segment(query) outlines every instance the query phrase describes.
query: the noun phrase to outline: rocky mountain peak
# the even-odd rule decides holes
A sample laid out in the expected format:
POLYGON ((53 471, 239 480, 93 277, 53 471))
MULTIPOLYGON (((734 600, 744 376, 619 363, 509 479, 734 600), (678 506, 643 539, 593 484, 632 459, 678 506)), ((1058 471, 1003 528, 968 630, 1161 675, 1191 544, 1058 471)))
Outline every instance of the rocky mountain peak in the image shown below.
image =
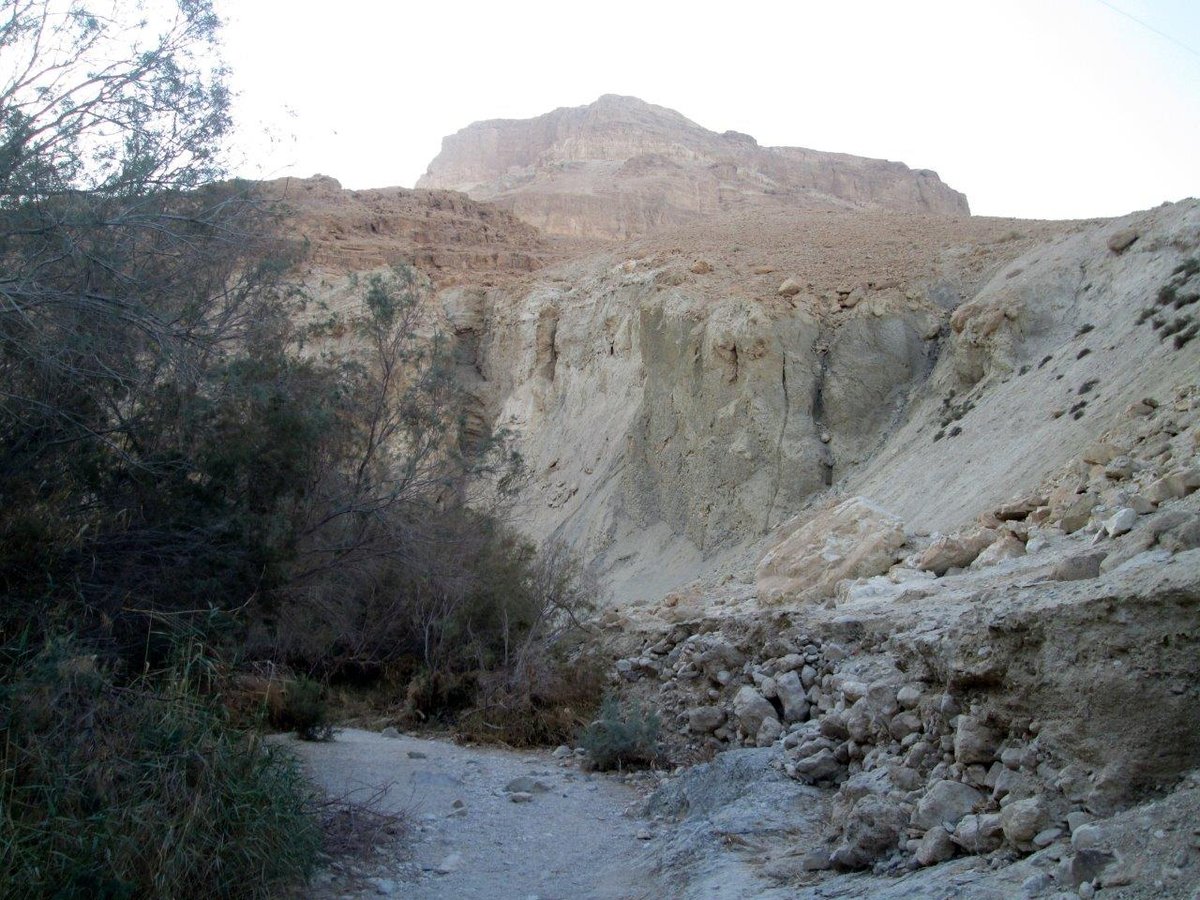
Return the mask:
POLYGON ((823 210, 867 209, 958 216, 970 214, 965 196, 945 185, 932 170, 913 170, 901 163, 789 147, 760 147, 754 137, 734 131, 712 132, 673 110, 632 97, 606 94, 587 106, 557 109, 529 120, 500 119, 477 122, 444 139, 442 148, 417 187, 459 190, 478 200, 492 201, 548 233, 606 239, 636 237, 728 212, 761 209, 823 210))

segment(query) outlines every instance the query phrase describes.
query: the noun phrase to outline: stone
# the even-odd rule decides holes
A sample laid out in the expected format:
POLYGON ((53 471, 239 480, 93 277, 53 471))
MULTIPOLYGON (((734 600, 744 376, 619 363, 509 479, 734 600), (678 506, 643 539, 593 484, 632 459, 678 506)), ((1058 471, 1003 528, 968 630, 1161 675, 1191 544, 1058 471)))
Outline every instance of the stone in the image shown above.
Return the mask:
POLYGON ((809 704, 805 688, 797 671, 791 670, 777 676, 775 680, 777 696, 783 708, 784 720, 789 723, 802 722, 809 716, 809 704))
POLYGON ((1090 493, 1078 496, 1063 505, 1058 511, 1058 523, 1064 532, 1070 534, 1075 532, 1087 525, 1090 520, 1092 512, 1098 502, 1096 496, 1090 493))
POLYGON ((979 854, 988 853, 1000 847, 1003 841, 1003 832, 999 814, 967 815, 959 822, 954 834, 954 842, 969 852, 979 854))
POLYGON ((1063 828, 1055 827, 1045 829, 1034 836, 1032 843, 1035 848, 1042 849, 1051 845, 1064 835, 1063 828))
POLYGON ((988 765, 994 760, 999 741, 998 734, 983 721, 971 715, 961 715, 954 737, 954 757, 956 762, 965 765, 976 763, 988 765))
POLYGON ((1093 822, 1085 822, 1072 830, 1071 843, 1073 848, 1078 851, 1095 848, 1102 845, 1105 840, 1105 833, 1103 828, 1100 824, 1093 822))
POLYGON ((718 706, 703 706, 690 709, 686 714, 690 731, 695 734, 705 734, 713 732, 725 723, 726 715, 725 710, 718 706))
POLYGON ((789 765, 789 772, 792 776, 809 783, 813 783, 831 778, 841 771, 843 767, 829 748, 822 748, 815 753, 802 759, 798 759, 789 765))
POLYGON ((994 565, 1006 560, 1020 557, 1026 554, 1025 544, 1014 535, 1006 533, 987 547, 971 564, 971 569, 979 569, 994 565))
POLYGON ((549 791, 550 787, 544 783, 530 776, 520 776, 508 782, 504 789, 506 792, 525 793, 544 793, 549 791))
POLYGON ((964 568, 970 565, 983 550, 996 540, 998 534, 994 529, 979 528, 972 531, 955 535, 940 536, 916 558, 916 568, 933 572, 940 576, 955 568, 964 568))
POLYGON ((1044 802, 1040 797, 1031 797, 1012 802, 1003 808, 1000 813, 1003 832, 1006 839, 1019 846, 1030 844, 1036 835, 1044 829, 1048 823, 1048 812, 1044 802))
POLYGON ((840 689, 843 696, 848 703, 853 704, 866 697, 869 689, 868 685, 860 681, 850 679, 842 681, 840 689))
POLYGON ((1073 837, 1076 830, 1092 821, 1094 817, 1085 811, 1081 810, 1076 810, 1069 813, 1066 818, 1067 826, 1073 837))
POLYGON ((923 691, 920 685, 906 685, 897 692, 897 701, 900 707, 907 710, 915 708, 923 695, 923 691))
POLYGON ((776 714, 775 707, 753 687, 747 685, 740 688, 733 699, 733 714, 743 731, 749 735, 756 735, 766 717, 774 718, 776 714))
POLYGON ((896 561, 897 552, 906 542, 903 524, 897 517, 862 497, 853 497, 817 514, 782 540, 762 558, 757 570, 758 596, 761 602, 772 603, 788 600, 811 601, 833 596, 838 582, 844 579, 866 578, 885 574, 896 561))
POLYGON ((463 860, 462 854, 457 852, 453 852, 443 857, 433 870, 438 874, 449 874, 455 872, 461 867, 463 860))
POLYGON ((1125 228, 1111 234, 1106 243, 1109 250, 1118 255, 1122 253, 1141 237, 1139 233, 1135 228, 1125 228))
POLYGON ((694 274, 702 275, 711 273, 714 270, 711 264, 704 260, 696 260, 690 267, 690 271, 694 274))
POLYGON ((941 825, 928 830, 921 839, 913 857, 920 866, 936 865, 953 857, 957 848, 950 834, 941 825))
POLYGON ((1169 500, 1177 499, 1187 496, 1188 490, 1181 476, 1176 474, 1169 474, 1154 481, 1147 487, 1145 495, 1147 499, 1156 504, 1160 504, 1169 500))
POLYGON ((508 799, 513 803, 519 804, 532 802, 533 798, 533 794, 529 792, 517 791, 508 794, 508 799))
POLYGON ((408 750, 406 754, 408 758, 413 759, 426 759, 427 755, 424 751, 412 750, 408 750))
POLYGON ((557 759, 562 759, 567 758, 573 755, 572 749, 566 745, 559 745, 553 752, 552 756, 557 759))
POLYGON ((1011 501, 995 509, 994 514, 999 521, 1016 521, 1025 519, 1036 509, 1046 503, 1046 497, 1039 495, 1029 495, 1020 499, 1011 501))
POLYGON ((904 712, 896 715, 889 721, 889 730, 894 739, 902 741, 908 736, 921 731, 922 727, 922 722, 919 716, 911 712, 904 712))
POLYGON ((896 849, 908 823, 908 811, 904 806, 887 798, 869 794, 856 802, 847 817, 842 830, 842 840, 830 857, 835 866, 848 869, 865 868, 896 849))
POLYGON ((778 296, 791 297, 800 293, 803 289, 803 285, 794 279, 788 278, 781 283, 777 289, 778 296))
POLYGON ((1062 560, 1056 564, 1048 577, 1052 580, 1059 581, 1066 581, 1085 580, 1099 577, 1101 570, 1101 565, 1108 554, 1101 552, 1092 552, 1073 556, 1062 560))
POLYGON ((819 728, 820 734, 833 740, 844 740, 850 737, 844 714, 836 711, 832 711, 820 719, 819 728))
POLYGON ((1114 458, 1106 465, 1104 471, 1107 478, 1115 481, 1126 480, 1131 477, 1134 471, 1134 464, 1132 459, 1126 455, 1122 455, 1114 458))
POLYGON ((1002 750, 999 758, 1001 764, 1012 770, 1019 769, 1023 755, 1023 750, 1018 747, 1010 747, 1002 750))
POLYGON ((393 726, 386 726, 381 732, 381 736, 388 738, 396 739, 401 737, 400 732, 393 726))
POLYGON ((1114 537, 1127 533, 1133 529, 1137 521, 1137 512, 1131 508, 1126 507, 1119 510, 1109 518, 1104 521, 1103 528, 1110 537, 1114 537))
POLYGON ((768 747, 774 744, 783 734, 783 728, 780 722, 773 716, 768 716, 763 719, 755 737, 755 742, 758 747, 768 747))
POLYGON ((970 786, 957 781, 942 780, 934 783, 918 803, 912 815, 911 824, 923 830, 945 825, 953 829, 963 817, 971 813, 984 801, 984 794, 970 786))

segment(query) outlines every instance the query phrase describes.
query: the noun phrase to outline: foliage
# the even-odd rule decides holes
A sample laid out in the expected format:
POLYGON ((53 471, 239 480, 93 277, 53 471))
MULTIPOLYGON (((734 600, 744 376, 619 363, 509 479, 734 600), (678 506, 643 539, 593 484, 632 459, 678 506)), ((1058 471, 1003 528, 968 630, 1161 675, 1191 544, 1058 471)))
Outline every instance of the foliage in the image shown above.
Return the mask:
POLYGON ((656 714, 647 711, 637 703, 624 705, 613 695, 604 700, 598 717, 580 733, 579 744, 586 749, 597 768, 603 770, 653 762, 657 755, 660 720, 656 714))
POLYGON ((123 684, 68 642, 58 642, 32 652, 9 651, 4 661, 7 676, 0 686, 0 880, 9 896, 170 897, 226 897, 267 896, 272 887, 307 875, 320 841, 312 798, 292 757, 251 734, 231 729, 206 686, 213 674, 198 656, 176 665, 169 671, 123 684))
POLYGON ((324 688, 319 681, 305 677, 301 677, 288 683, 284 690, 283 703, 278 723, 281 727, 293 729, 301 740, 312 741, 328 741, 334 737, 334 728, 329 719, 329 712, 324 688))

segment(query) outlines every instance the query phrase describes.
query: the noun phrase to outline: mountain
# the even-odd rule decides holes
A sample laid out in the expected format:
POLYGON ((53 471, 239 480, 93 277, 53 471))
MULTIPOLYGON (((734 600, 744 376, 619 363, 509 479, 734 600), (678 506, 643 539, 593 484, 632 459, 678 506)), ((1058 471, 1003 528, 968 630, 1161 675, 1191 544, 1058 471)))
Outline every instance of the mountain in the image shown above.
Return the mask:
POLYGON ((490 201, 550 234, 609 239, 641 236, 724 212, 770 208, 801 211, 867 209, 947 216, 969 216, 967 197, 945 185, 933 171, 911 169, 902 163, 789 147, 761 147, 751 136, 731 131, 720 134, 704 128, 676 112, 632 97, 606 95, 587 106, 559 109, 531 119, 479 121, 444 139, 442 149, 416 187, 462 191, 474 199, 490 201))

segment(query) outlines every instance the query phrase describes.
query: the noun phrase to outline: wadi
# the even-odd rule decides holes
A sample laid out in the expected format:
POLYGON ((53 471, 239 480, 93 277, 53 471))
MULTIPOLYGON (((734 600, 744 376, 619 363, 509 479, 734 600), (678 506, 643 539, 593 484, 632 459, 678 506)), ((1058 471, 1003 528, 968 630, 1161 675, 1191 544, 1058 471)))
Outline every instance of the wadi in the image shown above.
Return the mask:
MULTIPOLYGON (((4 578, 0 879, 5 896, 818 897, 1195 897, 1200 880, 1200 204, 1191 198, 1111 219, 1056 221, 982 217, 933 171, 832 152, 763 145, 633 97, 608 95, 530 119, 478 121, 447 137, 415 188, 343 189, 333 174, 250 183, 210 180, 194 154, 181 169, 171 128, 158 132, 159 170, 85 161, 75 173, 38 140, 31 106, 0 120, 1 563, 4 578), (101 175, 85 192, 45 181, 50 160, 63 178, 101 175)), ((91 152, 84 121, 61 145, 91 152)))

